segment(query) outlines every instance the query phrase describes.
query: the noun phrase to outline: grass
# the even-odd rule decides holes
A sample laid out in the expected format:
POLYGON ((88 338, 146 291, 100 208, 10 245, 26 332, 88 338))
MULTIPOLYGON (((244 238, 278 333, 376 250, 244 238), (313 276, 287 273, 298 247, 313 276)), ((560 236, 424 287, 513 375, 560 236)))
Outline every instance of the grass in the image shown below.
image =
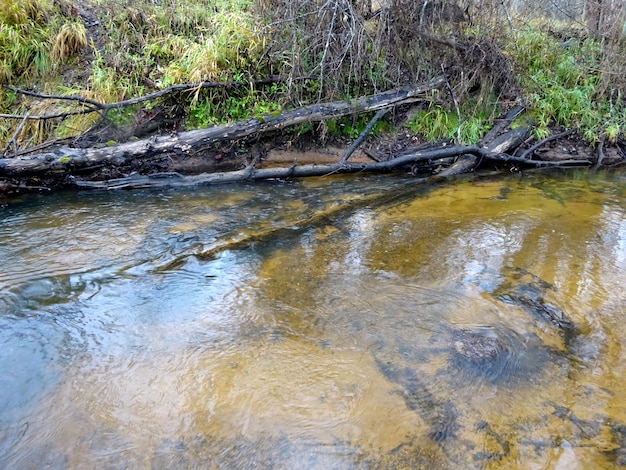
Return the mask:
MULTIPOLYGON (((287 75, 297 69, 303 76, 319 76, 321 58, 325 58, 324 70, 344 73, 343 66, 331 56, 335 50, 349 60, 356 44, 364 62, 347 70, 344 83, 315 79, 259 89, 252 87, 223 90, 206 90, 183 94, 174 99, 187 112, 187 126, 192 128, 277 113, 288 106, 298 106, 340 90, 353 95, 397 86, 385 72, 395 67, 379 40, 384 30, 371 22, 354 43, 331 42, 317 15, 295 15, 299 26, 314 29, 305 33, 311 42, 298 57, 293 50, 273 50, 282 22, 267 24, 268 19, 260 15, 259 0, 173 0, 166 2, 147 0, 91 0, 79 4, 99 17, 98 32, 86 29, 73 4, 65 0, 0 0, 0 83, 56 94, 80 95, 104 102, 113 102, 140 95, 178 83, 237 80, 246 82, 273 74, 287 75), (67 71, 79 67, 86 69, 74 79, 67 71)), ((537 137, 545 137, 554 126, 576 127, 590 143, 605 137, 612 142, 625 136, 626 111, 621 87, 606 80, 607 62, 626 62, 624 48, 614 47, 619 60, 609 57, 607 45, 582 37, 563 48, 561 42, 544 31, 546 25, 532 24, 520 28, 498 28, 497 43, 514 64, 522 95, 527 101, 527 111, 523 118, 534 123, 537 137)), ((460 113, 460 141, 469 144, 478 142, 502 107, 486 76, 479 96, 459 91, 460 113)), ((432 102, 419 111, 407 125, 408 131, 427 140, 456 139, 459 122, 455 108, 440 102, 432 102)), ((51 138, 77 134, 93 125, 96 115, 71 117, 63 122, 35 122, 26 124, 18 137, 18 145, 31 145, 51 138)), ((0 92, 0 112, 37 113, 69 110, 69 105, 57 102, 43 103, 4 91, 0 92)), ((330 135, 355 138, 366 125, 369 117, 331 121, 325 125, 330 135)), ((438 62, 443 50, 413 42, 408 50, 438 62)), ((112 124, 125 127, 133 123, 135 108, 109 115, 112 124)), ((0 142, 6 142, 20 122, 0 121, 0 142)), ((419 75, 425 77, 441 73, 427 61, 421 61, 419 75)), ((300 37, 289 29, 289 40, 296 45, 300 37)), ((382 120, 373 132, 385 132, 382 120)), ((334 26, 345 27, 347 20, 343 17, 334 26)), ((474 28, 467 33, 476 36, 480 33, 474 28)), ((349 32, 357 32, 353 23, 349 32)))
POLYGON ((515 59, 521 86, 528 100, 528 117, 536 127, 536 134, 539 139, 549 135, 551 126, 577 127, 586 140, 592 143, 598 142, 603 134, 612 142, 625 135, 624 120, 626 112, 620 90, 615 90, 607 96, 598 89, 601 78, 599 71, 603 57, 602 46, 595 40, 590 38, 570 41, 565 48, 563 43, 537 28, 524 28, 517 33, 515 40, 509 43, 508 48, 509 52, 515 59))
MULTIPOLYGON (((424 140, 431 141, 443 139, 456 140, 459 120, 456 111, 447 110, 440 105, 430 104, 427 108, 419 111, 409 120, 407 127, 413 134, 421 136, 424 140)), ((476 144, 489 129, 499 107, 493 105, 487 106, 477 100, 470 100, 460 108, 461 117, 460 134, 460 143, 467 144, 476 144)))
MULTIPOLYGON (((522 27, 503 39, 504 49, 513 61, 520 88, 526 101, 527 111, 519 118, 534 125, 536 139, 548 137, 554 127, 577 128, 580 134, 591 144, 596 143, 603 137, 614 143, 617 139, 626 137, 626 108, 621 91, 617 88, 608 91, 600 88, 602 63, 607 59, 603 49, 597 40, 587 38, 569 41, 567 45, 545 32, 546 28, 540 25, 522 27)), ((455 139, 459 120, 455 112, 440 105, 431 105, 416 114, 407 126, 410 131, 429 141, 444 138, 455 139)), ((461 142, 469 144, 476 143, 488 129, 497 109, 488 103, 494 101, 492 96, 487 100, 482 100, 477 103, 461 103, 461 142)))

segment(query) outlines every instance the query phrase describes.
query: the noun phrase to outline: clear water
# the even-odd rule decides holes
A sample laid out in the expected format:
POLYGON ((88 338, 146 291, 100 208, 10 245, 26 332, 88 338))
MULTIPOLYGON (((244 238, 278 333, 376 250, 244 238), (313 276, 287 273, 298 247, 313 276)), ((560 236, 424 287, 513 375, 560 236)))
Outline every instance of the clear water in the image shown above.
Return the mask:
POLYGON ((495 181, 486 180, 426 187, 398 178, 324 178, 299 182, 225 186, 183 191, 68 193, 25 197, 0 210, 0 467, 9 469, 48 468, 276 468, 280 469, 477 468, 612 468, 626 465, 626 315, 626 179, 619 176, 576 179, 570 176, 543 178, 528 176, 495 181))

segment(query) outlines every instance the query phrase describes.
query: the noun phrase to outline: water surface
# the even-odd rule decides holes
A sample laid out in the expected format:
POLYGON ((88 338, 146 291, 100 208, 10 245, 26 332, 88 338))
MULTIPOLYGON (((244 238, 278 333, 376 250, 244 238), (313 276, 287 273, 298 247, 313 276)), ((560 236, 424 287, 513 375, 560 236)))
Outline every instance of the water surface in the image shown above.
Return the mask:
POLYGON ((0 210, 0 435, 0 463, 3 468, 337 468, 612 468, 626 465, 625 307, 626 259, 626 180, 620 176, 576 179, 570 175, 471 181, 426 187, 402 178, 325 178, 294 182, 225 186, 182 191, 65 193, 27 197, 0 210))

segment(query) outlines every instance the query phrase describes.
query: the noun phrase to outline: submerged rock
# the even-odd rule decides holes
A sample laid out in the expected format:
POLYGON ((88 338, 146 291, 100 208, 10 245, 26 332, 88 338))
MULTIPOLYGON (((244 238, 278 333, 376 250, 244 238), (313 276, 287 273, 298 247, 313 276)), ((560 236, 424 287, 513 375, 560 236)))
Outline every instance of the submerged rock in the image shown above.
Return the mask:
POLYGON ((465 329, 461 329, 452 331, 452 337, 453 341, 452 348, 457 357, 464 360, 474 365, 482 365, 496 360, 498 355, 506 354, 506 345, 496 336, 489 336, 465 329))
POLYGON ((492 293, 496 298, 507 304, 518 306, 540 321, 548 323, 557 328, 562 334, 567 345, 580 333, 579 327, 558 307, 549 303, 544 299, 549 290, 556 290, 552 284, 548 283, 537 276, 522 269, 504 269, 502 274, 508 274, 510 278, 505 281, 492 293))
POLYGON ((555 357, 550 348, 546 347, 537 336, 531 334, 523 336, 508 328, 502 327, 476 327, 472 328, 453 328, 448 331, 449 366, 455 371, 451 376, 455 381, 459 381, 466 386, 478 385, 488 383, 500 386, 516 386, 528 380, 533 376, 541 372, 546 364, 555 357))

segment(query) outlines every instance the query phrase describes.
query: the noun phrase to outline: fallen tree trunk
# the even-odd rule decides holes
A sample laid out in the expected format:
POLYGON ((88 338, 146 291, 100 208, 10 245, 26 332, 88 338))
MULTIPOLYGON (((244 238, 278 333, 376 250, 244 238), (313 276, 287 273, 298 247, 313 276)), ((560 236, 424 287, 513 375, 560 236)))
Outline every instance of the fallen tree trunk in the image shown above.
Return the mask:
MULTIPOLYGON (((318 176, 347 173, 385 172, 414 164, 425 163, 460 156, 470 156, 477 161, 485 160, 519 164, 523 163, 533 167, 548 167, 561 168, 567 166, 589 166, 588 160, 574 160, 550 162, 523 159, 509 155, 503 152, 516 147, 516 143, 530 131, 526 128, 517 128, 497 139, 487 148, 476 146, 455 145, 404 153, 397 157, 386 161, 367 163, 338 162, 331 164, 294 165, 287 167, 257 169, 252 165, 242 170, 186 176, 171 172, 152 175, 135 175, 124 178, 96 182, 90 181, 75 181, 76 187, 93 189, 128 189, 182 187, 260 180, 318 176)), ((459 173, 442 172, 432 178, 439 179, 443 176, 451 176, 459 173)), ((425 181, 430 178, 423 178, 416 181, 425 181)))
POLYGON ((69 172, 98 165, 107 164, 122 166, 134 160, 161 157, 165 155, 189 155, 203 148, 221 142, 238 140, 253 135, 276 130, 303 123, 320 121, 360 113, 375 111, 405 103, 419 101, 424 94, 440 86, 444 80, 437 79, 424 86, 398 89, 353 100, 314 105, 285 112, 277 116, 267 116, 227 125, 182 132, 101 148, 89 148, 85 149, 66 147, 61 147, 51 151, 17 158, 8 158, 0 159, 0 176, 17 177, 63 172, 69 172))
POLYGON ((133 189, 153 187, 178 187, 273 179, 282 179, 296 177, 322 176, 334 174, 347 173, 381 172, 390 171, 405 165, 426 161, 452 157, 464 154, 484 155, 485 150, 475 146, 465 146, 461 145, 446 147, 408 154, 386 161, 367 163, 345 163, 297 165, 285 167, 257 169, 252 166, 242 170, 186 176, 175 173, 164 173, 153 175, 135 175, 128 177, 100 182, 84 181, 76 181, 77 187, 100 189, 133 189))

